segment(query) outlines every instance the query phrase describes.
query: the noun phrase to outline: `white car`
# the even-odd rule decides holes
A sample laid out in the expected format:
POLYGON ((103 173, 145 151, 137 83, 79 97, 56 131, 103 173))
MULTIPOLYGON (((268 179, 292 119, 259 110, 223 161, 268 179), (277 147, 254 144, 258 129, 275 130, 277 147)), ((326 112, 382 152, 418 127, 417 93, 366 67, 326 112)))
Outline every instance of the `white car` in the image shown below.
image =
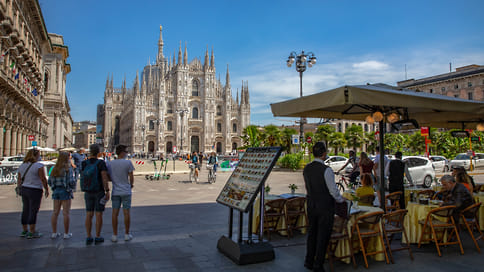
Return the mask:
POLYGON ((7 156, 9 157, 4 157, 1 159, 0 160, 0 166, 18 166, 22 164, 23 162, 24 157, 22 156, 7 156))
POLYGON ((414 184, 417 185, 422 185, 427 188, 431 186, 432 183, 435 178, 435 169, 430 160, 424 157, 414 156, 406 156, 402 159, 407 164, 410 176, 411 176, 414 184))
MULTIPOLYGON (((329 156, 324 162, 326 165, 330 167, 333 171, 333 172, 337 172, 339 170, 345 165, 348 160, 346 157, 340 156, 329 156)), ((351 167, 349 164, 346 168, 351 167)), ((348 169, 345 169, 345 173, 346 171, 348 169)))
MULTIPOLYGON (((459 153, 454 159, 449 162, 449 167, 452 171, 453 168, 461 167, 463 167, 467 170, 470 170, 470 157, 465 153, 459 153)), ((480 153, 476 153, 476 155, 473 159, 472 161, 474 168, 479 167, 484 167, 484 154, 480 153)))
POLYGON ((429 158, 431 161, 433 165, 436 170, 445 172, 449 171, 449 163, 447 159, 443 156, 430 156, 429 158))

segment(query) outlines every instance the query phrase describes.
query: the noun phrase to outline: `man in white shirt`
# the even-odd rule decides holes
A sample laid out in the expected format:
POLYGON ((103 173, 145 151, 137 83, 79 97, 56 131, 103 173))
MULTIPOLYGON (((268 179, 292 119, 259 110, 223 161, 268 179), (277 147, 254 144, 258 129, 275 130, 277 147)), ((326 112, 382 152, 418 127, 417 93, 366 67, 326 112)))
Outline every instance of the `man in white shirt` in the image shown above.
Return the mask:
POLYGON ((113 184, 112 195, 112 225, 113 229, 112 242, 117 242, 117 232, 119 210, 122 204, 123 208, 125 231, 125 241, 131 240, 132 236, 129 231, 130 229, 130 214, 132 190, 134 183, 134 178, 133 173, 135 169, 131 161, 125 159, 127 155, 126 146, 122 145, 118 145, 116 148, 117 159, 113 160, 108 163, 108 171, 113 184))

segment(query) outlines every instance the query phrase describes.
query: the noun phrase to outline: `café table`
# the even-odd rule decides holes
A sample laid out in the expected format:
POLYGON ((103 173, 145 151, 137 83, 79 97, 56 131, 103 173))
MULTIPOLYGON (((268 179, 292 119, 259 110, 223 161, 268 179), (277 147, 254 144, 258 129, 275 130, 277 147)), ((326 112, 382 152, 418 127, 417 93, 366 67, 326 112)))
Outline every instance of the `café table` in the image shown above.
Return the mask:
MULTIPOLYGON (((434 209, 440 206, 437 204, 431 204, 429 201, 429 204, 422 204, 414 202, 408 202, 406 208, 408 211, 407 215, 404 220, 404 226, 410 243, 418 243, 420 239, 422 233, 423 227, 420 223, 419 225, 419 220, 425 220, 429 212, 434 209)), ((402 237, 402 242, 407 243, 407 241, 405 241, 405 237, 402 237)))
POLYGON ((484 230, 484 192, 473 193, 474 200, 477 202, 475 203, 480 202, 482 203, 478 213, 479 221, 479 225, 481 230, 484 230))
POLYGON ((442 186, 440 185, 433 185, 429 188, 417 187, 415 186, 405 187, 404 190, 405 204, 407 205, 408 201, 409 203, 411 199, 410 198, 412 191, 417 199, 417 196, 418 192, 431 189, 432 190, 433 190, 436 192, 440 191, 442 188, 442 186))
MULTIPOLYGON (((259 225, 260 217, 260 197, 257 197, 254 202, 253 209, 252 232, 257 234, 259 225)), ((294 194, 286 194, 278 195, 270 194, 264 195, 264 202, 267 202, 271 200, 282 199, 290 199, 296 197, 306 197, 305 194, 296 193, 294 194)), ((279 221, 277 227, 279 229, 287 229, 286 219, 283 216, 279 221)), ((308 225, 304 217, 300 216, 297 222, 297 226, 301 226, 308 225)), ((278 233, 283 236, 287 236, 288 235, 287 231, 283 230, 278 233)), ((300 231, 304 234, 306 233, 306 229, 301 227, 300 231)))

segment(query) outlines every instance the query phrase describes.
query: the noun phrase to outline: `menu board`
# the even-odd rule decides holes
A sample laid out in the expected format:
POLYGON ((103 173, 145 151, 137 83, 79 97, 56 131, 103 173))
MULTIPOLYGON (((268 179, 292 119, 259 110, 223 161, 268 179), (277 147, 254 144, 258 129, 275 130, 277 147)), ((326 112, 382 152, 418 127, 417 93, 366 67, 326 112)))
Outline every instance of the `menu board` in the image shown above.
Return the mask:
POLYGON ((268 176, 281 153, 281 147, 258 147, 256 148, 248 148, 240 160, 237 166, 228 180, 218 197, 217 202, 244 212, 248 211, 268 176))

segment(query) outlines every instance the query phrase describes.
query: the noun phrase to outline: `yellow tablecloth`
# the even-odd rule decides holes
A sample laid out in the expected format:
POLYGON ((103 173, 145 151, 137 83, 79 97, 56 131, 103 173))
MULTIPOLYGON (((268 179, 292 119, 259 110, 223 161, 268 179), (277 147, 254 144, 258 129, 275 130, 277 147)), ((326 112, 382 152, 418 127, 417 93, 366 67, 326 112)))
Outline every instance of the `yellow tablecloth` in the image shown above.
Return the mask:
MULTIPOLYGON (((417 203, 413 202, 408 202, 407 207, 406 207, 408 211, 407 215, 404 220, 404 226, 406 230, 408 238, 410 243, 418 243, 422 232, 423 226, 418 223, 419 220, 425 220, 430 210, 438 207, 438 205, 431 204, 427 205, 417 203)), ((402 237, 402 241, 406 244, 405 238, 406 237, 402 237)))
MULTIPOLYGON (((357 238, 352 236, 352 227, 356 222, 357 217, 371 212, 384 211, 378 207, 362 206, 357 207, 362 212, 351 214, 350 218, 348 222, 348 232, 350 235, 350 240, 355 242, 353 246, 356 249, 354 253, 359 252, 359 242, 357 238)), ((347 240, 339 243, 335 251, 336 256, 344 256, 350 254, 350 245, 347 240)), ((371 252, 375 251, 379 251, 383 249, 383 246, 378 238, 372 237, 369 242, 367 250, 371 252)), ((381 253, 376 255, 372 256, 375 260, 380 261, 385 261, 385 257, 383 253, 381 253)), ((346 258, 346 259, 341 260, 347 263, 351 262, 350 258, 346 258)))
MULTIPOLYGON (((260 199, 261 198, 257 197, 254 203, 253 210, 252 230, 253 234, 258 232, 260 217, 260 199)), ((266 202, 272 200, 279 199, 283 198, 281 196, 277 195, 273 195, 269 194, 264 196, 264 201, 266 202)), ((284 217, 282 217, 277 226, 278 229, 286 229, 287 225, 284 217)), ((297 222, 297 226, 302 226, 307 225, 306 219, 302 216, 300 216, 297 222)), ((287 231, 279 231, 279 234, 283 236, 287 236, 287 231)), ((306 197, 306 195, 304 194, 294 194, 294 196, 299 197, 306 197)), ((304 234, 306 233, 306 229, 301 227, 300 231, 304 234)))
POLYGON ((478 213, 479 215, 479 225, 481 230, 484 230, 484 193, 475 193, 474 195, 474 199, 476 202, 480 202, 482 203, 478 213))

